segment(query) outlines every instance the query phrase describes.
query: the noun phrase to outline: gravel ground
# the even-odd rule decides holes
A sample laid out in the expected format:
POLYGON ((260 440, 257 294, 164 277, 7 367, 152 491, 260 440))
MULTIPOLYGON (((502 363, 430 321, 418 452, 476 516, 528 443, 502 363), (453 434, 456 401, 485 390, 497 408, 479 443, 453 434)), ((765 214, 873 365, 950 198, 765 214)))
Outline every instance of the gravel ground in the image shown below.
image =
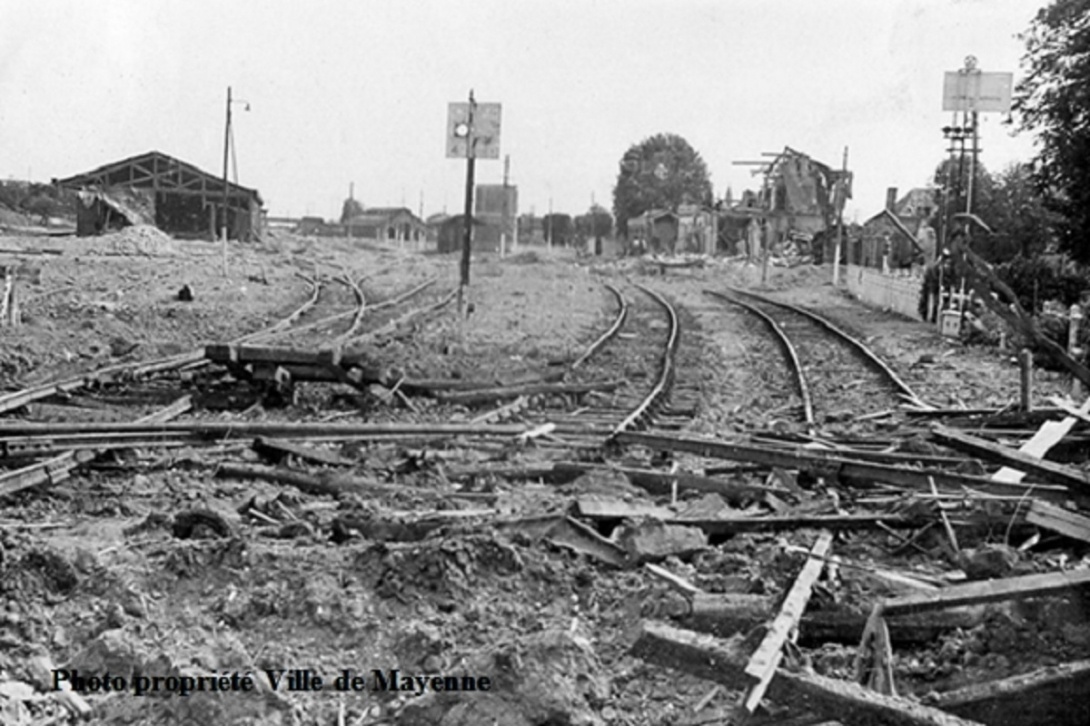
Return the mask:
MULTIPOLYGON (((467 480, 454 497, 450 481, 461 467, 526 465, 550 459, 549 448, 456 440, 443 444, 349 443, 325 450, 353 461, 346 469, 289 463, 355 489, 335 497, 303 494, 292 487, 216 476, 216 462, 256 463, 246 446, 124 452, 58 485, 9 497, 0 521, 0 723, 71 721, 63 700, 9 698, 18 688, 49 696, 48 668, 166 675, 250 673, 297 668, 333 679, 346 668, 372 679, 372 670, 489 676, 496 689, 475 694, 273 689, 259 684, 254 692, 156 698, 87 694, 92 711, 78 720, 95 723, 693 724, 727 720, 739 694, 628 655, 640 617, 670 612, 669 589, 642 571, 611 570, 585 555, 546 543, 523 518, 564 513, 578 496, 597 495, 649 503, 650 495, 610 471, 590 472, 567 484, 509 483, 491 476, 467 480), (184 517, 211 512, 219 517, 179 529, 184 517), (429 515, 449 518, 416 535, 429 515)), ((347 241, 277 237, 263 248, 234 250, 224 277, 218 246, 129 231, 95 241, 4 238, 1 247, 51 247, 62 255, 22 257, 41 267, 41 282, 26 284, 26 324, 0 343, 0 387, 10 388, 115 362, 163 355, 255 331, 298 307, 311 289, 299 273, 361 277, 367 299, 382 300, 434 276, 437 292, 454 289, 456 258, 348 246, 347 241), (197 293, 192 303, 175 299, 184 283, 197 293)), ((659 276, 638 261, 590 261, 562 251, 532 250, 507 259, 475 258, 468 320, 450 306, 382 339, 369 353, 382 365, 397 366, 411 377, 497 381, 547 371, 556 359, 572 359, 611 321, 615 305, 602 283, 642 282, 683 307, 685 367, 678 381, 697 410, 689 431, 719 436, 798 427, 780 352, 743 314, 712 301, 702 290, 759 283, 759 272, 724 261, 659 276)), ((821 268, 774 269, 767 293, 820 310, 869 342, 936 405, 1004 405, 1017 395, 1017 371, 1006 356, 949 342, 921 323, 866 309, 824 284, 821 268)), ((1052 602, 1029 609, 995 609, 983 626, 947 635, 937 642, 897 649, 895 674, 903 691, 918 695, 1090 655, 1090 636, 1079 604, 1052 602)), ((663 565, 709 592, 779 596, 788 589, 804 559, 783 546, 810 547, 817 533, 739 535, 663 565)), ((362 412, 358 394, 338 384, 307 385, 302 404, 282 411, 202 412, 200 418, 309 421, 464 420, 477 413, 417 398, 417 411, 373 399, 362 412)), ((845 560, 933 576, 951 569, 937 542, 920 541, 933 553, 900 552, 885 534, 838 538, 834 551, 845 560)), ((840 582, 822 584, 811 608, 866 613, 874 598, 894 592, 887 581, 843 567, 840 582)), ((792 655, 790 663, 839 678, 850 675, 855 648, 819 643, 792 655)), ((315 319, 352 306, 352 293, 342 284, 311 316, 315 319)), ((31 406, 35 418, 76 419, 71 401, 31 406)), ((713 510, 727 506, 714 496, 681 496, 683 506, 713 510)), ((1043 378, 1038 397, 1067 386, 1057 375, 1043 378)), ((830 433, 873 433, 872 429, 842 421, 830 433)), ((710 462, 679 456, 681 466, 697 470, 710 462)), ((775 705, 769 719, 799 718, 775 705)), ((760 484, 765 474, 738 473, 735 477, 760 484)), ((625 462, 649 467, 636 451, 625 462)), ((856 404, 846 390, 843 409, 856 404)))

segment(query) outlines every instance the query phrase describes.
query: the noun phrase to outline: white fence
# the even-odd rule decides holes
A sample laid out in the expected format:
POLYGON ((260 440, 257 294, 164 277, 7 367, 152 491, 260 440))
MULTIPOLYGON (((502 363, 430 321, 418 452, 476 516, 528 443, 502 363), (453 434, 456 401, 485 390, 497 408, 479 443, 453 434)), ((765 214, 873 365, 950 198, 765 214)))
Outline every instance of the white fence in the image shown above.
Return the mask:
POLYGON ((921 274, 914 271, 884 273, 878 269, 852 265, 842 266, 841 282, 851 293, 865 303, 886 310, 890 310, 919 321, 918 304, 922 280, 921 274))

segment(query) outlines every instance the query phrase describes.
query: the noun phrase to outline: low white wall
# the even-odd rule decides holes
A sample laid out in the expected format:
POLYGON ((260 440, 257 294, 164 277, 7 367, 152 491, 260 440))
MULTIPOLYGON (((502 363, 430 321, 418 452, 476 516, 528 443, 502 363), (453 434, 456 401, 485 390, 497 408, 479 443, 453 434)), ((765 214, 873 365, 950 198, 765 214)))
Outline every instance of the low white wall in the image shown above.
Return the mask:
POLYGON ((913 271, 891 273, 885 274, 876 269, 852 265, 842 266, 841 281, 848 291, 865 303, 886 310, 890 310, 919 321, 918 304, 922 278, 919 274, 913 271))

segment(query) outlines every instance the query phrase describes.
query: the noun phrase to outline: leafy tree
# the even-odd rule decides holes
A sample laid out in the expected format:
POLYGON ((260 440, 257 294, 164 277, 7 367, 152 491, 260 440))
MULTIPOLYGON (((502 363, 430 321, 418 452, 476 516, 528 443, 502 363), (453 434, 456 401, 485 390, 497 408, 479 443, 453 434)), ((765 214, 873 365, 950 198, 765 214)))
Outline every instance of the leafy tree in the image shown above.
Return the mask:
POLYGON ((621 160, 616 184, 613 191, 613 210, 618 230, 623 235, 627 235, 627 221, 649 210, 661 208, 675 211, 679 205, 689 203, 710 205, 712 201, 712 187, 705 162, 685 139, 675 134, 660 133, 630 147, 621 160))
POLYGON ((1034 178, 1044 196, 1047 207, 1062 216, 1057 220, 1056 231, 1060 247, 1082 262, 1090 262, 1090 0, 1054 0, 1051 4, 1039 10, 1029 28, 1020 38, 1026 43, 1026 53, 1021 62, 1026 73, 1014 90, 1014 109, 1018 113, 1021 128, 1038 134, 1039 150, 1034 162, 1034 178))
POLYGON ((572 240, 574 232, 574 226, 572 217, 570 215, 561 213, 546 214, 542 219, 542 224, 546 241, 551 241, 551 245, 565 246, 569 245, 572 240))
POLYGON ((991 216, 987 221, 995 233, 993 244, 993 254, 988 256, 991 261, 1006 261, 1017 255, 1028 258, 1040 255, 1049 248, 1055 237, 1054 229, 1059 219, 1058 215, 1047 208, 1045 201, 1034 184, 1030 167, 1023 164, 1012 164, 995 176, 994 203, 990 212, 991 216))
POLYGON ((603 207, 596 204, 590 208, 586 214, 576 217, 574 222, 576 233, 584 239, 591 238, 606 237, 612 232, 613 222, 613 216, 603 207))

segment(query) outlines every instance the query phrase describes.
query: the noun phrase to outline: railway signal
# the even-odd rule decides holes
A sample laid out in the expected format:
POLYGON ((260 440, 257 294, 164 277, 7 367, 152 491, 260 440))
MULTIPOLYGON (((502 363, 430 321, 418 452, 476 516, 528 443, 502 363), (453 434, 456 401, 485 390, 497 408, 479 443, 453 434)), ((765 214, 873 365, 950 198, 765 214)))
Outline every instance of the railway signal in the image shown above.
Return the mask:
POLYGON ((473 221, 472 216, 475 164, 476 158, 499 159, 501 105, 497 103, 476 103, 472 89, 467 103, 451 102, 448 107, 446 150, 447 158, 465 158, 467 162, 462 256, 460 266, 459 307, 464 316, 466 311, 465 290, 469 284, 469 277, 473 221))

